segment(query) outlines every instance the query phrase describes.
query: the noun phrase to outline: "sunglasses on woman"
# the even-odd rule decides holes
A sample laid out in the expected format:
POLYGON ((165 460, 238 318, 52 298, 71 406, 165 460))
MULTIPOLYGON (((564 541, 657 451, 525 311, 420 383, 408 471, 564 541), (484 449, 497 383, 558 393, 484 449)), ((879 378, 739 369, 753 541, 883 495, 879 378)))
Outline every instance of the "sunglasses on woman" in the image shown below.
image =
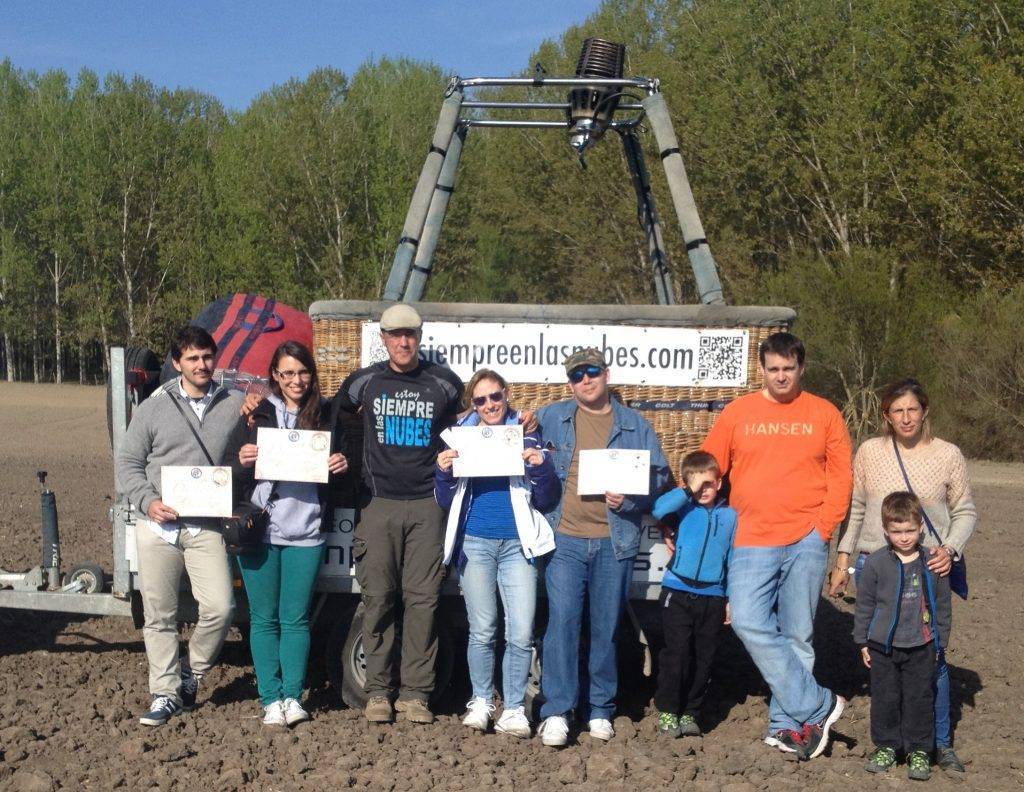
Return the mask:
POLYGON ((489 399, 493 403, 499 403, 503 401, 504 397, 504 390, 500 390, 486 395, 472 398, 473 405, 477 407, 483 407, 489 399))
POLYGON ((583 379, 586 376, 592 379, 600 376, 604 369, 596 365, 588 365, 573 369, 569 374, 569 380, 574 384, 579 384, 583 379))

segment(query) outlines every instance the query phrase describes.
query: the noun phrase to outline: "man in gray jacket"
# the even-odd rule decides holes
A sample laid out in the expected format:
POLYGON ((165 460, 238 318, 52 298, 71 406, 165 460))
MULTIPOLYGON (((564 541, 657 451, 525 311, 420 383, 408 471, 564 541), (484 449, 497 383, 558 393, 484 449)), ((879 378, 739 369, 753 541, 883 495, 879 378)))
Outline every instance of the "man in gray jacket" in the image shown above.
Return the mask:
POLYGON ((190 325, 176 332, 171 345, 172 363, 181 376, 164 384, 136 409, 115 462, 117 488, 141 513, 136 525, 137 552, 144 611, 143 633, 149 666, 150 710, 139 718, 142 725, 159 726, 173 716, 195 705, 199 682, 216 658, 232 620, 234 605, 232 579, 222 534, 216 518, 181 517, 161 499, 161 471, 164 466, 207 466, 207 451, 214 462, 221 464, 232 433, 238 429, 242 397, 216 385, 212 380, 217 345, 207 330, 190 325), (188 665, 180 664, 177 616, 181 572, 188 572, 192 591, 199 605, 199 618, 190 640, 188 665), (189 424, 203 441, 201 445, 189 424))

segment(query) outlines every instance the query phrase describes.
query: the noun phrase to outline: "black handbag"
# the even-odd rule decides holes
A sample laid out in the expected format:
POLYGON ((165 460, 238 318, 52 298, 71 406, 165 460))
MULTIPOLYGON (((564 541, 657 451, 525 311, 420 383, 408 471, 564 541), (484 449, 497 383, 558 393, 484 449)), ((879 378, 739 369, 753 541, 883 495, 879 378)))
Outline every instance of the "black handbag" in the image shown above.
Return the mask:
MULTIPOLYGON (((256 506, 248 502, 241 502, 233 507, 233 516, 226 518, 222 518, 220 527, 227 552, 233 555, 241 555, 255 552, 261 546, 269 521, 269 513, 267 509, 256 506)), ((199 445, 210 465, 217 466, 197 431, 185 414, 183 409, 174 394, 169 394, 172 403, 176 408, 199 445)), ((272 489, 268 504, 275 499, 272 489)))
MULTIPOLYGON (((951 591, 966 601, 968 598, 968 588, 966 563, 962 552, 953 563, 949 573, 949 582, 951 591)), ((901 472, 909 492, 915 494, 902 460, 895 437, 892 438, 893 447, 901 472)), ((943 542, 924 509, 922 507, 922 515, 928 530, 941 547, 943 542)))

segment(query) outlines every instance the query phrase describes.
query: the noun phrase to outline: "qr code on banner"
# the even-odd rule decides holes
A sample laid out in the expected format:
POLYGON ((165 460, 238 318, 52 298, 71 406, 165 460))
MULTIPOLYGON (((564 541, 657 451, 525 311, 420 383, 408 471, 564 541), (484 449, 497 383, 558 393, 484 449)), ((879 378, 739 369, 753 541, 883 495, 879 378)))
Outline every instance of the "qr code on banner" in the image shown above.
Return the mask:
POLYGON ((701 333, 697 365, 697 378, 699 382, 725 384, 744 384, 746 377, 746 351, 747 337, 745 333, 714 334, 701 333))

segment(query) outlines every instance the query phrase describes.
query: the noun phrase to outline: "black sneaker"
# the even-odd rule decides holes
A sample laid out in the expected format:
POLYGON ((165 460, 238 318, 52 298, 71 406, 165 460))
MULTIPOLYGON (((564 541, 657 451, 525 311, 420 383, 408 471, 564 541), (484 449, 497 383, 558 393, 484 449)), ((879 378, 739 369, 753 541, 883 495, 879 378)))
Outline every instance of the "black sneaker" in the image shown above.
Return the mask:
POLYGON ((896 753, 894 749, 890 747, 882 747, 875 750, 869 758, 869 760, 865 767, 868 772, 875 773, 882 773, 886 772, 896 764, 896 753))
POLYGON ((804 759, 812 759, 821 755, 828 746, 830 729, 841 716, 844 710, 846 701, 843 697, 830 693, 831 699, 831 704, 824 719, 818 723, 808 724, 804 726, 802 734, 805 745, 805 752, 804 759))
POLYGON ((166 724, 171 717, 182 712, 182 706, 169 697, 163 695, 154 697, 148 712, 141 716, 139 720, 140 724, 150 726, 160 726, 166 724))
POLYGON ((184 668, 181 673, 181 680, 180 693, 182 704, 183 711, 190 711, 195 707, 196 703, 200 678, 192 673, 190 669, 184 668))
POLYGON ((907 757, 907 764, 908 768, 907 775, 910 780, 928 780, 930 777, 930 759, 927 752, 921 750, 917 750, 909 753, 907 757))
POLYGON ((659 712, 657 730, 658 734, 666 737, 675 738, 680 737, 680 718, 674 714, 666 712, 659 712))
POLYGON ((951 746, 940 746, 936 748, 936 763, 942 770, 961 774, 965 773, 965 767, 951 746))
POLYGON ((694 717, 688 714, 684 714, 679 717, 679 730, 680 736, 687 736, 702 737, 702 732, 694 717))

